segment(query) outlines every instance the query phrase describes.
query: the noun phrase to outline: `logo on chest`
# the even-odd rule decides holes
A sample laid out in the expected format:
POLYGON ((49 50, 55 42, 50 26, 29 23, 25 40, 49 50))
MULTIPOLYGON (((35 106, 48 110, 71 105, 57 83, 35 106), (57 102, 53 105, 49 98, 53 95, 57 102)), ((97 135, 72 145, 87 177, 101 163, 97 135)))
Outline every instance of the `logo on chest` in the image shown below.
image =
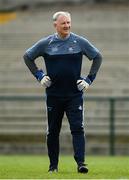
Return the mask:
POLYGON ((73 47, 70 47, 68 48, 69 52, 73 52, 73 47))
POLYGON ((52 50, 52 52, 57 52, 58 50, 58 48, 57 47, 53 47, 52 50))

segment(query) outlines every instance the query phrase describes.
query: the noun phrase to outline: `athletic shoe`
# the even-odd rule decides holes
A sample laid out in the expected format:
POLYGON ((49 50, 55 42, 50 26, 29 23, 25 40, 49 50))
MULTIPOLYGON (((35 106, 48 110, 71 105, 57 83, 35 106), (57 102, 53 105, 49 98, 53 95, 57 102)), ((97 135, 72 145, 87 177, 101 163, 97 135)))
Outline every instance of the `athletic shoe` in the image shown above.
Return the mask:
POLYGON ((48 172, 51 173, 57 173, 58 171, 58 169, 56 168, 50 167, 52 168, 49 168, 48 172))
POLYGON ((88 173, 88 168, 86 164, 82 163, 80 163, 79 165, 78 163, 78 168, 77 169, 78 173, 88 173))

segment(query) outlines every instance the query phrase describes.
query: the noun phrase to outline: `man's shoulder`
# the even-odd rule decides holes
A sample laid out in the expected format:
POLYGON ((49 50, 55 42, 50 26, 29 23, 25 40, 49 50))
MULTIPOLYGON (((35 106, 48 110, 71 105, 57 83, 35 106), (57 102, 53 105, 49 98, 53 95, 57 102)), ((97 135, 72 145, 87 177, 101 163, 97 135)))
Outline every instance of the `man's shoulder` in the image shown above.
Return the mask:
POLYGON ((45 37, 41 38, 39 42, 42 43, 48 43, 54 38, 54 34, 50 35, 49 35, 45 37))
POLYGON ((72 32, 71 33, 71 37, 77 41, 81 43, 83 41, 87 41, 87 38, 81 35, 76 34, 72 32))
POLYGON ((84 37, 75 33, 71 32, 71 36, 78 39, 78 38, 81 39, 79 38, 84 38, 84 37))

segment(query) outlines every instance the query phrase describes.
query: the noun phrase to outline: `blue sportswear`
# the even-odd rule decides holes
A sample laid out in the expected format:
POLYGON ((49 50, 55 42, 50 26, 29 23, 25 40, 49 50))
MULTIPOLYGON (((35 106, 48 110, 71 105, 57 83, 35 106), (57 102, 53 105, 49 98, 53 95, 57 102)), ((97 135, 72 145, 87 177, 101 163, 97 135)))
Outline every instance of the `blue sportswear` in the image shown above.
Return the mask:
POLYGON ((39 41, 26 51, 24 58, 26 64, 34 76, 38 79, 37 75, 36 74, 40 73, 37 66, 36 65, 35 61, 38 57, 42 56, 44 59, 46 67, 46 73, 50 78, 52 82, 52 84, 50 87, 46 88, 46 91, 47 95, 63 97, 68 96, 66 97, 82 94, 78 89, 76 84, 78 79, 82 79, 81 76, 81 71, 83 55, 85 55, 89 60, 93 60, 92 66, 90 70, 90 72, 87 77, 90 84, 92 83, 95 78, 102 61, 101 55, 98 49, 91 44, 88 40, 71 32, 68 37, 67 37, 63 39, 60 38, 57 33, 54 34, 42 39, 39 41))

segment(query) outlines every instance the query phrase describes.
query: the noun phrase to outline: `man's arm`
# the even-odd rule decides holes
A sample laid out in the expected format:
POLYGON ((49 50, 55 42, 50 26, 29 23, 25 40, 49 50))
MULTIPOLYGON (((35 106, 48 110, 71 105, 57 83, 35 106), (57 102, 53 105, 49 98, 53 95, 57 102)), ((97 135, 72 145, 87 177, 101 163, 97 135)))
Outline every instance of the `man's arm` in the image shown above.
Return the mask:
POLYGON ((102 57, 98 49, 94 46, 86 39, 80 36, 78 36, 78 40, 83 54, 90 60, 92 60, 92 63, 88 76, 77 81, 77 85, 79 90, 82 91, 80 90, 86 89, 84 90, 88 89, 89 85, 91 85, 94 80, 96 77, 96 75, 101 65, 102 61, 102 57))
POLYGON ((34 76, 43 86, 48 87, 51 85, 51 81, 49 77, 42 71, 44 70, 39 70, 37 66, 36 65, 35 61, 38 57, 42 56, 42 55, 44 52, 45 46, 46 48, 47 41, 48 40, 44 39, 39 41, 38 42, 26 51, 23 57, 24 59, 24 61, 26 65, 34 76))
POLYGON ((39 70, 37 66, 36 65, 35 61, 30 59, 26 53, 25 53, 23 57, 24 59, 24 61, 27 66, 36 79, 46 88, 51 86, 51 78, 50 80, 49 76, 46 75, 43 71, 44 70, 39 70))
POLYGON ((35 60, 31 60, 27 54, 26 52, 23 57, 24 59, 24 61, 26 65, 34 76, 35 76, 36 72, 38 71, 38 67, 36 65, 35 60))
POLYGON ((86 78, 82 78, 82 80, 78 80, 77 83, 78 88, 81 92, 84 88, 84 90, 87 90, 89 86, 89 84, 90 86, 96 77, 98 71, 101 65, 102 61, 102 56, 99 52, 93 59, 92 62, 93 60, 88 76, 86 78))
POLYGON ((93 59, 93 60, 90 71, 87 77, 90 79, 91 83, 93 82, 100 67, 102 62, 102 56, 99 52, 93 59))

